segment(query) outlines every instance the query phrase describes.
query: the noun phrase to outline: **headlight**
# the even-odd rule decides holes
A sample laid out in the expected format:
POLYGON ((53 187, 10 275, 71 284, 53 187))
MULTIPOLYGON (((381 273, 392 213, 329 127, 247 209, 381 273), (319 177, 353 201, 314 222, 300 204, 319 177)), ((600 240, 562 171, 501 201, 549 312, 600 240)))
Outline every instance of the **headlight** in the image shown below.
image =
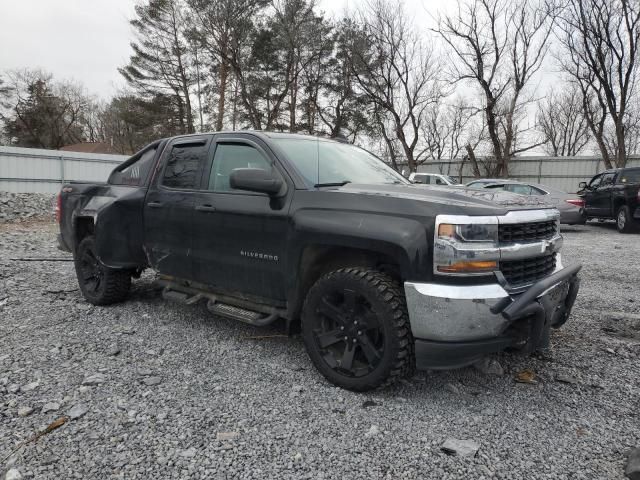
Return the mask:
POLYGON ((442 223, 436 221, 436 230, 434 245, 434 273, 449 275, 486 275, 498 270, 499 253, 498 236, 498 221, 493 221, 495 217, 476 217, 472 218, 466 217, 447 216, 442 223))
POLYGON ((438 230, 438 238, 456 240, 466 242, 497 242, 498 238, 498 224, 462 224, 458 225, 444 223, 439 225, 438 230))

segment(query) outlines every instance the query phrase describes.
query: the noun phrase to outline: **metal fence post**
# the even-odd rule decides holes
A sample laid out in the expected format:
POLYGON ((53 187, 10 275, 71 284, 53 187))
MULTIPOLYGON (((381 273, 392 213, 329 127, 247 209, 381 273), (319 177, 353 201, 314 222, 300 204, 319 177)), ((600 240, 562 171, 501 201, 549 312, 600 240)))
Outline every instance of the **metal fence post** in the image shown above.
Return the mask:
POLYGON ((542 165, 543 161, 542 157, 539 161, 538 172, 538 183, 541 183, 542 169, 542 165))
POLYGON ((64 156, 61 155, 59 158, 60 158, 60 179, 61 185, 65 183, 65 169, 64 156))

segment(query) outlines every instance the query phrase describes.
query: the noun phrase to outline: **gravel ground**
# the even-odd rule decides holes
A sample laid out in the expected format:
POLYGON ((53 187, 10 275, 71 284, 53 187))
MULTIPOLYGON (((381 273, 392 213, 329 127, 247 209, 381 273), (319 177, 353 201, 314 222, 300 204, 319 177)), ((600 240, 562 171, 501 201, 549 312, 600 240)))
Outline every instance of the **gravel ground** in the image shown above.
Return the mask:
POLYGON ((70 261, 24 261, 15 258, 65 258, 54 246, 55 226, 47 223, 0 224, 0 477, 21 478, 363 478, 622 479, 628 450, 640 444, 640 298, 638 294, 640 236, 620 236, 611 225, 566 228, 563 263, 583 262, 582 287, 570 323, 552 335, 552 357, 542 359, 505 354, 495 357, 488 375, 473 367, 449 372, 422 372, 392 389, 366 394, 351 393, 331 386, 312 368, 299 337, 285 338, 281 327, 259 329, 211 316, 202 306, 183 306, 164 302, 153 286, 151 273, 135 282, 130 301, 113 307, 91 307, 81 298, 70 261), (448 456, 440 447, 450 439, 470 440, 470 456, 448 456), (33 438, 55 420, 68 415, 75 417, 56 429, 33 438), (534 383, 517 383, 515 377, 527 368, 534 374, 534 383))
POLYGON ((27 193, 18 193, 0 192, 0 223, 10 223, 23 221, 44 220, 49 220, 53 218, 54 207, 56 199, 54 195, 47 194, 27 193))

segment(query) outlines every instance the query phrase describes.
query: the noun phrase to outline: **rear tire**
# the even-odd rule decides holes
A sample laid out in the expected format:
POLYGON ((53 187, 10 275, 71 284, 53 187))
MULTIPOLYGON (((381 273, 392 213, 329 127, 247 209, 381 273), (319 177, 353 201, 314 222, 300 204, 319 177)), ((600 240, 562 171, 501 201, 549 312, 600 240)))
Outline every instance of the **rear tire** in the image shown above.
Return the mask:
POLYGON ((413 344, 405 298, 401 288, 391 277, 378 271, 351 266, 326 274, 317 281, 308 292, 302 311, 302 334, 306 349, 313 363, 323 376, 332 383, 343 388, 355 391, 365 391, 392 384, 397 380, 411 374, 415 367, 413 344))
POLYGON ((632 233, 638 229, 638 225, 632 217, 630 209, 625 205, 619 206, 616 216, 616 227, 620 233, 632 233))
POLYGON ((131 283, 131 272, 109 268, 103 265, 96 253, 94 236, 86 236, 79 244, 74 253, 74 263, 80 289, 85 299, 93 305, 107 305, 124 301, 129 294, 131 283))

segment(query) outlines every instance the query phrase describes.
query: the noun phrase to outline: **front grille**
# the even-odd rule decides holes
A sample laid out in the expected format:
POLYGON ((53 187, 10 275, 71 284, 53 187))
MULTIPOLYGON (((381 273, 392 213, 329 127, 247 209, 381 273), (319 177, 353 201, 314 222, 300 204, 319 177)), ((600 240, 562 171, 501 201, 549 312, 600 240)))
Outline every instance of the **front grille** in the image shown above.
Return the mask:
POLYGON ((556 253, 539 257, 517 260, 504 261, 500 262, 500 270, 510 285, 523 285, 532 283, 545 277, 552 273, 555 269, 556 265, 556 253))
POLYGON ((533 241, 543 239, 551 239, 557 232, 557 225, 554 219, 549 221, 512 224, 500 224, 498 228, 499 239, 500 243, 510 243, 522 241, 533 241))

